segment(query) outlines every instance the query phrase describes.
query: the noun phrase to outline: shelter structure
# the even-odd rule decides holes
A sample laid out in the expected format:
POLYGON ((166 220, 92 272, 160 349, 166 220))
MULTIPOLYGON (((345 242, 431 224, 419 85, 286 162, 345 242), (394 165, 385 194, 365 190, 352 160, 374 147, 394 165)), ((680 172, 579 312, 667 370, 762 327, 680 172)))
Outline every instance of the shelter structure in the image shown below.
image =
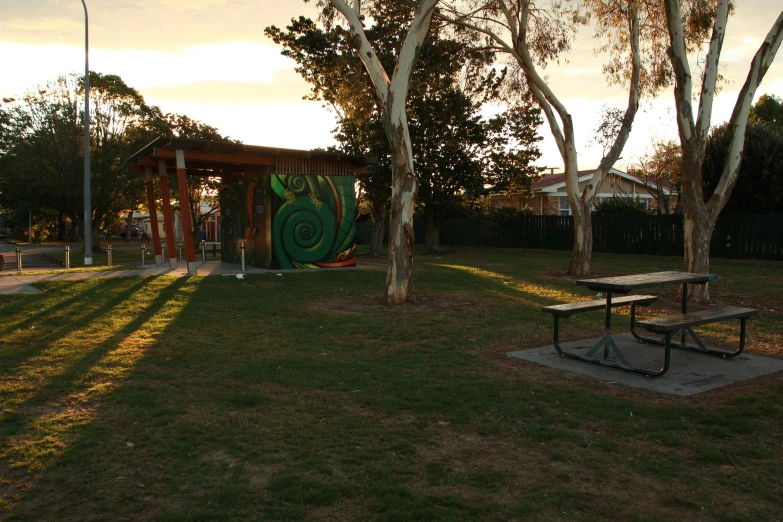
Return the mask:
MULTIPOLYGON (((174 221, 168 176, 176 176, 181 208, 187 209, 190 205, 186 179, 191 176, 220 178, 221 249, 223 261, 237 263, 244 249, 245 263, 262 268, 323 268, 355 265, 355 176, 367 173, 367 158, 330 152, 275 148, 204 140, 159 137, 128 159, 130 171, 145 174, 147 201, 151 221, 157 221, 155 178, 159 182, 166 237, 174 238, 174 221)), ((167 241, 164 255, 157 227, 152 227, 152 241, 157 264, 162 264, 165 255, 171 268, 177 267, 176 246, 173 241, 167 241)), ((197 269, 195 246, 191 234, 185 232, 184 242, 188 272, 195 275, 197 269)), ((193 230, 189 211, 180 214, 184 231, 193 230)))

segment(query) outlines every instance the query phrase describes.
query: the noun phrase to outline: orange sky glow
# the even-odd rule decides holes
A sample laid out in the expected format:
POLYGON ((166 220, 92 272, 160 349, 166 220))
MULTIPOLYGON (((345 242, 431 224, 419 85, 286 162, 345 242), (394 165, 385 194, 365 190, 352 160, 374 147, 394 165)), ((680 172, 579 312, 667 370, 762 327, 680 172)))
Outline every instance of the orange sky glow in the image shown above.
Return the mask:
MULTIPOLYGON (((318 103, 302 100, 309 86, 293 71, 294 62, 281 56, 279 48, 262 34, 267 25, 284 26, 293 16, 316 16, 315 4, 292 0, 87 0, 90 17, 90 67, 95 71, 120 75, 128 84, 138 89, 148 103, 160 106, 163 111, 181 113, 217 127, 222 133, 249 144, 307 149, 335 144, 331 132, 336 125, 334 116, 318 103)), ((23 91, 62 74, 84 72, 84 18, 80 0, 4 0, 0 5, 0 51, 4 64, 0 84, 0 97, 19 96, 23 91)), ((589 141, 600 110, 604 105, 622 106, 628 95, 620 88, 607 86, 601 73, 601 58, 593 55, 591 34, 586 31, 577 40, 567 62, 544 70, 556 92, 573 114, 576 128, 580 168, 594 168, 601 159, 601 149, 589 141)), ((713 125, 727 120, 748 68, 749 61, 780 10, 779 0, 736 1, 736 14, 730 19, 722 60, 722 74, 728 79, 715 103, 713 125)), ((643 102, 618 168, 627 168, 650 147, 652 140, 677 139, 671 90, 663 92, 657 99, 643 102)), ((783 58, 779 55, 758 91, 783 97, 783 58)), ((547 128, 543 126, 540 165, 560 169, 563 164, 547 128)))

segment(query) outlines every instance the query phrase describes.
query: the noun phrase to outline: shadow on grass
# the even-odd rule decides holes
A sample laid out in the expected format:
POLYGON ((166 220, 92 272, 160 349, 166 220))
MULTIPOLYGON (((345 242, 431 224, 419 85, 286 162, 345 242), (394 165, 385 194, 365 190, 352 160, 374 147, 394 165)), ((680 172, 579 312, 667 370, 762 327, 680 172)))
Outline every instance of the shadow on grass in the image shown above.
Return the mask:
MULTIPOLYGON (((0 421, 6 439, 2 455, 18 465, 28 469, 42 469, 51 456, 61 453, 74 426, 82 423, 89 414, 86 405, 100 398, 115 387, 139 357, 139 346, 123 346, 124 342, 139 332, 140 328, 157 314, 187 281, 177 277, 158 290, 146 305, 140 303, 136 315, 95 346, 68 363, 62 371, 48 378, 48 382, 37 384, 35 391, 17 402, 7 393, 6 397, 10 405, 0 421)), ((157 280, 145 279, 113 298, 112 303, 129 294, 143 293, 143 287, 157 280)), ((115 309, 102 307, 102 311, 89 314, 90 320, 98 320, 100 315, 111 315, 115 309)), ((42 342, 41 350, 45 350, 50 343, 42 342)), ((146 347, 140 342, 142 352, 146 347)))
MULTIPOLYGON (((29 344, 22 349, 6 352, 0 365, 0 371, 13 374, 24 361, 37 355, 48 347, 48 342, 62 336, 64 332, 79 330, 87 327, 98 318, 111 314, 114 309, 124 303, 136 293, 141 290, 151 282, 150 278, 143 278, 131 286, 123 289, 124 285, 111 282, 107 280, 100 280, 94 286, 83 293, 79 294, 79 288, 66 284, 65 288, 69 288, 77 294, 66 301, 72 305, 63 311, 58 304, 50 306, 45 310, 50 310, 56 307, 59 314, 63 315, 64 323, 42 336, 35 334, 34 341, 28 340, 29 344), (74 312, 85 299, 89 301, 98 302, 100 306, 86 313, 74 312), (104 297, 110 296, 107 301, 102 302, 98 299, 102 293, 104 297), (78 295, 84 296, 80 301, 78 295)), ((46 314, 44 310, 34 316, 6 330, 18 330, 32 325, 39 322, 46 314)))

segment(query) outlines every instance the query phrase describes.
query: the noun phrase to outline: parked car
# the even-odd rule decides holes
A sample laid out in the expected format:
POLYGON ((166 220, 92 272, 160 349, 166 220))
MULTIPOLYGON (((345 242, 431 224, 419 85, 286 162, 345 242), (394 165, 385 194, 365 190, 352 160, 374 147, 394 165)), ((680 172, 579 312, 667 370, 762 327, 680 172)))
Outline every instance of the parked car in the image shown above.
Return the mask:
MULTIPOLYGON (((143 234, 143 230, 136 225, 131 225, 130 234, 130 238, 136 238, 143 234)), ((123 227, 120 232, 120 237, 124 239, 127 237, 127 231, 128 233, 127 227, 123 227)))

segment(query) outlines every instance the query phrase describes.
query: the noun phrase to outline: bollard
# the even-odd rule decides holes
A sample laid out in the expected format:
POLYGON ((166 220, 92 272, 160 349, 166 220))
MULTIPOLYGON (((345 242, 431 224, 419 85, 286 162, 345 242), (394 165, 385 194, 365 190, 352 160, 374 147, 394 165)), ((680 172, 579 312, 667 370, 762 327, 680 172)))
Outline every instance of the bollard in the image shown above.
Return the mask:
POLYGON ((178 243, 179 255, 179 261, 181 261, 183 260, 182 255, 182 243, 178 243))
POLYGON ((201 245, 202 263, 205 264, 206 262, 206 241, 204 240, 201 241, 201 245))
POLYGON ((17 271, 21 272, 23 268, 22 267, 22 250, 20 247, 16 247, 16 251, 17 271))
POLYGON ((245 244, 243 241, 241 244, 241 259, 240 257, 241 263, 241 271, 245 271, 246 270, 245 259, 245 244))
POLYGON ((216 249, 217 245, 215 244, 213 244, 212 247, 212 257, 215 258, 217 250, 216 249))
POLYGON ((142 244, 141 247, 142 266, 145 266, 146 262, 145 264, 146 245, 142 244))
POLYGON ((110 245, 108 245, 107 250, 107 263, 108 267, 112 267, 112 246, 110 245))
POLYGON ((66 269, 70 269, 70 246, 65 245, 64 250, 64 268, 66 269))

